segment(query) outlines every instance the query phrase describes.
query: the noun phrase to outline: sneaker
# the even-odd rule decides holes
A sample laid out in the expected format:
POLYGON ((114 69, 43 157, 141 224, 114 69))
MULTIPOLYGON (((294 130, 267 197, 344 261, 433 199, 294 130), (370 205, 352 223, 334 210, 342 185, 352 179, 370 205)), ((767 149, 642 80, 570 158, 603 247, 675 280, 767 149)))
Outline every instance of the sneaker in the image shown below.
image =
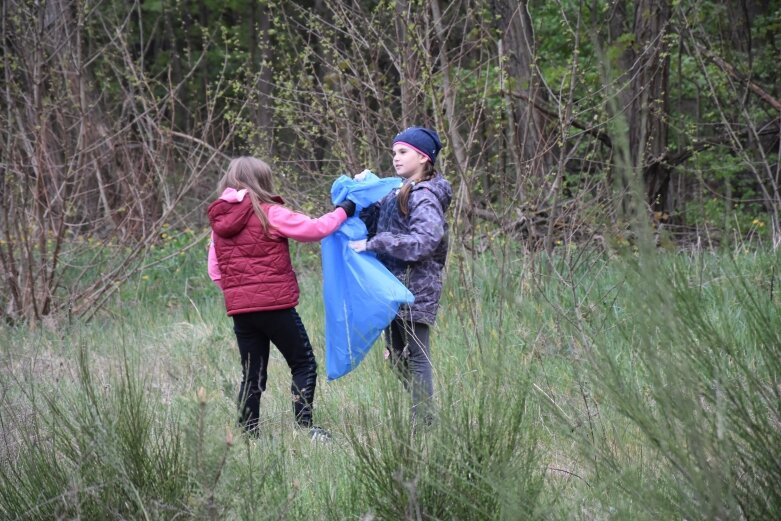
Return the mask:
POLYGON ((332 437, 330 433, 326 430, 322 428, 317 426, 312 426, 309 431, 309 435, 312 442, 321 442, 326 443, 331 441, 332 437))

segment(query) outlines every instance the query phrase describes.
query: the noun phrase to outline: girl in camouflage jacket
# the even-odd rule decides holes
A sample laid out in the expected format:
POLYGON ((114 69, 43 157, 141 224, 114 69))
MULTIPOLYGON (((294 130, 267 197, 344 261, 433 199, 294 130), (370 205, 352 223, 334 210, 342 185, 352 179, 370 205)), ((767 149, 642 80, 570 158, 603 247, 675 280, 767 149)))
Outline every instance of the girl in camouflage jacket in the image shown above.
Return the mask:
POLYGON ((452 195, 451 185, 433 166, 442 146, 436 131, 419 127, 411 127, 396 135, 393 141, 393 162, 396 173, 404 180, 401 188, 390 193, 379 202, 360 213, 369 231, 367 240, 350 242, 355 251, 371 251, 415 295, 414 303, 401 309, 386 331, 387 356, 412 394, 412 421, 432 422, 433 373, 430 355, 429 328, 435 321, 442 289, 442 275, 448 248, 448 227, 445 217, 452 195))

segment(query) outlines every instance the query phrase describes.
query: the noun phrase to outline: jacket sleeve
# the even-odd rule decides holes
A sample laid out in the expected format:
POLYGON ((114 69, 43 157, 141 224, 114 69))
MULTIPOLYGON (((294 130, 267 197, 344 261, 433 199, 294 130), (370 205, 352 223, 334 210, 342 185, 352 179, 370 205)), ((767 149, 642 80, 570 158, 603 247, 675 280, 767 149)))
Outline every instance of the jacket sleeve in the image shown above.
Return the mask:
POLYGON ((213 231, 210 239, 207 260, 207 271, 210 278, 216 285, 222 289, 221 273, 217 259, 216 254, 213 237, 213 231))
POLYGON ((377 233, 367 244, 367 250, 379 253, 408 262, 413 262, 421 260, 432 254, 439 244, 445 234, 444 221, 444 213, 441 205, 433 193, 425 189, 413 191, 410 198, 409 233, 397 234, 386 232, 377 233))
POLYGON ((336 231, 347 218, 344 209, 338 208, 318 218, 311 218, 303 214, 292 211, 280 205, 271 205, 268 210, 269 223, 279 235, 302 242, 313 242, 318 241, 336 231))

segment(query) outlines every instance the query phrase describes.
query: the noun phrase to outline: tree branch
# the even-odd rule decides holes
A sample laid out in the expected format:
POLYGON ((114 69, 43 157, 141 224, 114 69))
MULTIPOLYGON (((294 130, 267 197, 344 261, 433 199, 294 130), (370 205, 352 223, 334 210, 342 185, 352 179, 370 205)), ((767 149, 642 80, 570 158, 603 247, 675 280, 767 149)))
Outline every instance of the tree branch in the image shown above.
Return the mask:
POLYGON ((735 79, 743 83, 760 98, 776 110, 781 112, 781 102, 749 78, 746 77, 722 58, 696 41, 695 44, 702 54, 710 61, 717 65, 723 71, 735 79))
MULTIPOLYGON (((606 133, 595 128, 597 127, 589 126, 572 118, 567 122, 574 127, 579 129, 590 135, 595 137, 609 148, 612 148, 612 142, 609 135, 606 133)), ((558 119, 560 118, 559 114, 552 110, 539 104, 539 103, 533 100, 527 95, 522 93, 509 91, 510 92, 502 92, 502 94, 507 94, 515 98, 525 101, 546 116, 553 119, 558 119)))

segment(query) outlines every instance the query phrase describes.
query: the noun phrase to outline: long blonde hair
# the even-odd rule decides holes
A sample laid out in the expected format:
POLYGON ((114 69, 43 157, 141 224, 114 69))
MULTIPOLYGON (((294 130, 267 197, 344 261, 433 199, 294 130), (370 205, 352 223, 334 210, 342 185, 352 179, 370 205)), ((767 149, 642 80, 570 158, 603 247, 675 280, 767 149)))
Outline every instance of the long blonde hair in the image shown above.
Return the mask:
POLYGON ((397 197, 399 208, 403 216, 407 217, 409 214, 408 201, 412 188, 416 183, 429 180, 433 178, 436 172, 433 164, 429 161, 424 164, 423 170, 421 173, 411 177, 407 183, 406 182, 399 192, 397 197))
POLYGON ((261 204, 279 203, 274 198, 274 193, 272 183, 272 169, 266 162, 251 156, 242 156, 233 159, 229 165, 227 171, 219 183, 218 190, 221 194, 226 188, 247 189, 254 210, 265 232, 269 231, 270 225, 267 215, 262 209, 261 204))

